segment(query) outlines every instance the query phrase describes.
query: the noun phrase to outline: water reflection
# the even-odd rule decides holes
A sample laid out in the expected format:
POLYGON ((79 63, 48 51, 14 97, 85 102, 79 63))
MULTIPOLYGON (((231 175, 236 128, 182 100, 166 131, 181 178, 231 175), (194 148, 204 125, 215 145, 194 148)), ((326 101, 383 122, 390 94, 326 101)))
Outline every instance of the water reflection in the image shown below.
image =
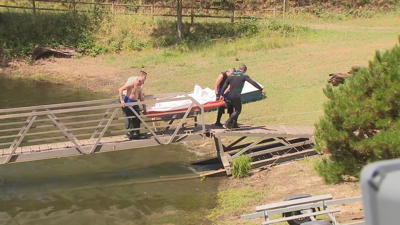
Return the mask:
MULTIPOLYGON (((0 165, 0 224, 41 224, 147 224, 210 224, 205 215, 205 210, 215 207, 218 179, 214 178, 203 181, 199 179, 175 179, 184 176, 194 176, 193 169, 187 163, 196 159, 194 153, 187 152, 182 145, 169 145, 142 149, 138 149, 65 158, 53 159, 31 162, 0 165)), ((10 80, 0 76, 0 108, 5 108, 88 100, 101 98, 101 96, 81 90, 76 90, 63 86, 31 81, 10 80)))
MULTIPOLYGON (((0 202, 0 217, 2 221, 11 224, 14 220, 20 224, 53 224, 62 222, 63 224, 162 224, 167 221, 172 224, 187 224, 198 222, 202 210, 215 208, 218 180, 214 178, 204 181, 197 179, 168 180, 177 176, 192 175, 192 171, 186 163, 193 155, 178 145, 131 150, 41 161, 25 163, 19 163, 0 166, 0 202), (185 223, 181 220, 186 217, 185 223)), ((203 224, 208 222, 204 218, 203 224)))
POLYGON ((5 76, 0 75, 0 109, 5 108, 12 108, 39 105, 52 104, 68 102, 87 101, 97 99, 104 99, 104 97, 100 94, 87 91, 88 90, 74 88, 61 84, 57 84, 41 81, 19 79, 15 79, 5 76))

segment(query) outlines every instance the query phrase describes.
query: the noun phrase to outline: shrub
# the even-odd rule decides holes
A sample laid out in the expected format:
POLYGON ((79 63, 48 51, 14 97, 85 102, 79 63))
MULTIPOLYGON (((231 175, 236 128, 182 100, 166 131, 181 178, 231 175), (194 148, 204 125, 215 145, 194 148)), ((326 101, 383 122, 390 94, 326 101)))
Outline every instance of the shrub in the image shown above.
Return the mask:
POLYGON ((358 177, 363 166, 369 163, 380 160, 400 157, 400 108, 400 46, 396 45, 393 49, 389 50, 384 53, 377 51, 374 60, 369 62, 369 68, 362 68, 351 77, 347 79, 346 83, 336 88, 328 86, 323 90, 329 100, 324 106, 325 114, 316 125, 316 147, 318 151, 331 153, 329 157, 316 165, 317 172, 329 183, 335 183, 358 177))
POLYGON ((251 168, 251 161, 252 161, 251 157, 250 157, 246 155, 241 155, 232 161, 232 174, 233 176, 238 178, 247 177, 251 168))
POLYGON ((0 52, 6 57, 17 57, 26 55, 33 50, 34 46, 37 44, 53 47, 60 45, 79 48, 83 50, 89 50, 94 47, 98 48, 95 43, 95 39, 92 34, 100 22, 98 13, 86 14, 81 14, 74 12, 65 12, 32 14, 32 13, 21 11, 5 11, 0 13, 0 40, 4 40, 0 48, 0 52))

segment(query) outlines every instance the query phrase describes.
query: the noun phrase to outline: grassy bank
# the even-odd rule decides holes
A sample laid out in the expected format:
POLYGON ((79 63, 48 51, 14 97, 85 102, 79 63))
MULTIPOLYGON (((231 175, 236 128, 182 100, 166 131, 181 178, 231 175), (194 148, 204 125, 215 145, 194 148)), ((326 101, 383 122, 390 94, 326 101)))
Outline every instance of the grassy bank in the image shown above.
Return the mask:
MULTIPOLYGON (((230 42, 214 44, 207 48, 188 52, 180 52, 172 50, 162 50, 124 55, 110 55, 103 58, 108 65, 121 65, 128 68, 142 68, 151 72, 148 91, 155 93, 183 91, 187 92, 192 91, 194 84, 198 84, 203 87, 213 87, 217 74, 231 67, 237 67, 241 64, 246 64, 249 68, 248 73, 252 78, 266 86, 267 98, 263 100, 245 105, 241 120, 255 124, 291 124, 312 125, 322 113, 322 105, 325 99, 321 89, 327 84, 328 74, 334 72, 347 72, 352 65, 367 66, 376 49, 388 49, 397 43, 398 27, 396 23, 398 16, 389 16, 384 18, 366 19, 351 21, 336 21, 332 23, 322 23, 318 24, 314 21, 304 21, 301 25, 310 27, 312 31, 305 36, 300 36, 285 38, 276 36, 260 38, 252 37, 230 42), (385 28, 377 24, 388 24, 385 28)), ((214 114, 207 118, 212 121, 214 114)))
MULTIPOLYGON (((261 124, 287 124, 310 125, 314 124, 322 113, 322 105, 325 99, 321 89, 327 84, 328 74, 334 72, 347 72, 352 65, 366 66, 376 50, 390 48, 397 43, 399 14, 391 14, 378 18, 360 19, 349 21, 303 20, 305 19, 291 20, 284 23, 278 23, 276 31, 260 31, 259 35, 223 41, 213 42, 201 47, 195 45, 190 49, 182 49, 184 45, 176 47, 152 49, 148 48, 138 51, 105 54, 95 58, 87 57, 66 60, 52 59, 48 61, 38 61, 36 65, 16 72, 22 74, 41 74, 41 79, 57 80, 63 83, 69 83, 113 96, 117 96, 117 88, 124 83, 128 77, 134 75, 140 70, 145 70, 150 74, 146 90, 147 94, 156 93, 191 92, 195 84, 205 87, 213 88, 216 77, 221 71, 244 64, 248 66, 248 74, 255 80, 266 86, 267 99, 245 105, 240 119, 240 123, 261 124), (291 24, 290 28, 296 28, 294 35, 282 35, 280 29, 284 30, 285 24, 291 24)), ((207 122, 213 122, 215 116, 213 112, 206 115, 207 122)))

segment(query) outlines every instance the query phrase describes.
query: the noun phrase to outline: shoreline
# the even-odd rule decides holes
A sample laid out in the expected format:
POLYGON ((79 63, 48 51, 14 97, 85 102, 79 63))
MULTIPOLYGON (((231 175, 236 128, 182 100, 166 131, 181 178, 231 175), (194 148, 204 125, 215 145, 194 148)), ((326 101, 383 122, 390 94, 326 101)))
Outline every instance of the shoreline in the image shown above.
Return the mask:
POLYGON ((135 76, 134 71, 117 67, 104 65, 103 59, 100 57, 84 57, 80 59, 66 58, 51 58, 38 60, 33 63, 33 65, 29 65, 26 61, 18 60, 10 61, 5 67, 4 65, 0 67, 0 75, 13 77, 30 79, 63 84, 69 85, 78 88, 83 88, 96 93, 101 93, 108 97, 113 97, 118 96, 118 88, 125 83, 128 77, 135 76))

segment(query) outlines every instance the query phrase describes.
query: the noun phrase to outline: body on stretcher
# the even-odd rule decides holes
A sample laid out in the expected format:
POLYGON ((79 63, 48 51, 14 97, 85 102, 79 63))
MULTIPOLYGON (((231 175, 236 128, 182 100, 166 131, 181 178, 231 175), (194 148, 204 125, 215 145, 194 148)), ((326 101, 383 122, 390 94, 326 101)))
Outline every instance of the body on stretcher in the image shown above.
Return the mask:
MULTIPOLYGON (((190 107, 185 107, 187 108, 173 109, 167 111, 163 111, 153 110, 150 107, 150 110, 146 110, 146 115, 151 118, 161 117, 167 119, 173 116, 177 116, 179 115, 183 116, 189 108, 190 107)), ((212 110, 222 106, 226 106, 224 101, 212 101, 206 103, 202 105, 204 109, 204 111, 212 110)), ((190 113, 192 114, 198 112, 200 112, 201 108, 197 105, 194 105, 191 110, 190 113)))
MULTIPOLYGON (((215 91, 208 88, 202 88, 198 85, 195 85, 193 93, 187 95, 187 96, 179 96, 173 97, 174 101, 169 101, 157 103, 154 107, 147 107, 146 112, 145 112, 148 117, 153 118, 171 119, 172 117, 176 118, 183 117, 183 116, 192 104, 193 105, 189 115, 195 115, 200 111, 200 107, 192 99, 188 99, 188 96, 194 99, 197 103, 202 105, 205 111, 216 109, 221 106, 225 106, 225 101, 215 101, 215 91), (182 101, 177 99, 182 98, 182 101)), ((258 100, 262 98, 262 91, 257 89, 247 82, 246 82, 242 91, 242 103, 244 103, 258 100)))

